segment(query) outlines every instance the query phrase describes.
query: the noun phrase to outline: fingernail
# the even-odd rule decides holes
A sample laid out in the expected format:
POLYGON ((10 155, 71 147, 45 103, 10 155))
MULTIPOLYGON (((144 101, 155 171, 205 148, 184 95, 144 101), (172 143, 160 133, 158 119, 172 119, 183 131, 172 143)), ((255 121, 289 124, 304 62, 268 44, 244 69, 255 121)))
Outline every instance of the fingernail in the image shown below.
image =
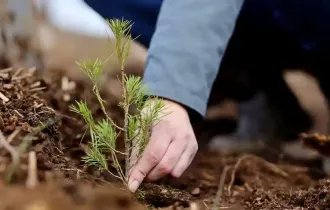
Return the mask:
POLYGON ((139 183, 137 180, 132 180, 134 181, 130 181, 128 187, 130 191, 134 193, 138 188, 140 184, 139 183))

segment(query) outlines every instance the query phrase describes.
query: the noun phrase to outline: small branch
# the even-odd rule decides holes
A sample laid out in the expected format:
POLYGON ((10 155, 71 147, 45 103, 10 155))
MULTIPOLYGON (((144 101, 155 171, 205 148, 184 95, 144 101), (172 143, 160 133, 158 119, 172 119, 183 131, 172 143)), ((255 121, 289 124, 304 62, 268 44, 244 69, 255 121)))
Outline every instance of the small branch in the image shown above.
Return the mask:
POLYGON ((121 176, 118 176, 112 173, 110 170, 106 169, 107 172, 112 176, 118 179, 122 180, 123 183, 125 183, 125 182, 121 176))
POLYGON ((235 179, 236 172, 240 166, 243 161, 248 159, 253 158, 261 162, 270 170, 274 173, 286 178, 290 176, 284 171, 275 165, 261 158, 254 155, 245 155, 238 159, 238 160, 234 167, 234 168, 231 175, 231 179, 230 183, 228 187, 228 193, 231 197, 232 194, 231 189, 234 183, 235 179))
POLYGON ((125 174, 124 174, 119 162, 117 156, 116 157, 115 153, 111 153, 113 161, 114 161, 117 166, 116 168, 117 172, 121 178, 119 179, 121 179, 123 183, 127 185, 127 181, 126 180, 125 174))
POLYGON ((14 73, 12 77, 14 78, 18 76, 23 70, 23 68, 18 68, 20 69, 17 69, 15 73, 14 73))
POLYGON ((15 81, 20 80, 33 76, 31 74, 27 73, 27 74, 20 76, 16 77, 12 77, 12 79, 10 80, 15 81))
POLYGON ((33 88, 29 90, 31 92, 35 92, 40 91, 46 89, 46 87, 40 87, 36 88, 33 88))
POLYGON ((38 184, 39 183, 37 175, 37 164, 36 153, 33 151, 31 151, 28 156, 29 158, 28 173, 26 183, 26 187, 30 189, 31 189, 35 188, 38 184))
POLYGON ((104 106, 102 97, 101 97, 99 88, 96 85, 94 86, 95 90, 94 92, 98 100, 101 107, 102 112, 104 113, 106 117, 112 124, 114 126, 119 130, 122 131, 124 131, 124 128, 122 128, 115 123, 111 118, 106 111, 105 106, 104 106))
POLYGON ((41 83, 42 82, 38 81, 30 85, 30 88, 35 88, 40 87, 41 83))
POLYGON ((21 113, 16 110, 13 111, 21 118, 25 118, 24 117, 21 113))
MULTIPOLYGON (((9 152, 11 156, 12 162, 11 166, 14 165, 18 165, 20 161, 19 158, 20 158, 18 153, 13 146, 11 146, 5 138, 5 137, 1 131, 0 132, 0 145, 1 145, 9 152)), ((6 180, 7 184, 10 180, 12 175, 12 172, 9 178, 7 175, 6 180)), ((10 169, 10 166, 9 167, 10 169)))
POLYGON ((217 210, 220 205, 220 204, 222 197, 225 184, 225 181, 227 176, 228 170, 232 167, 230 166, 225 166, 225 167, 222 172, 220 180, 218 187, 218 190, 215 198, 213 203, 212 210, 217 210))
POLYGON ((14 139, 19 133, 21 130, 21 128, 18 128, 14 130, 7 138, 8 143, 11 143, 14 139))

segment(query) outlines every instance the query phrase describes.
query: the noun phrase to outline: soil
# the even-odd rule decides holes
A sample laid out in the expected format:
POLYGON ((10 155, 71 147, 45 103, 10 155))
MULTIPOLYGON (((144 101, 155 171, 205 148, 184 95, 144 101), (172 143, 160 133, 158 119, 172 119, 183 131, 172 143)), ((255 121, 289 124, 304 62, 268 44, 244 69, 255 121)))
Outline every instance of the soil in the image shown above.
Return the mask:
MULTIPOLYGON (((33 210, 49 210, 130 209, 212 209, 216 203, 220 209, 308 209, 322 210, 330 209, 330 182, 320 168, 318 160, 310 164, 294 162, 271 150, 264 151, 260 154, 226 154, 208 150, 202 147, 188 170, 178 179, 167 177, 155 183, 144 183, 138 197, 127 192, 122 184, 106 173, 101 173, 94 168, 85 166, 81 160, 89 140, 88 135, 84 135, 86 128, 82 119, 68 109, 76 100, 85 99, 96 116, 101 116, 101 112, 92 93, 90 84, 77 83, 57 73, 42 78, 37 72, 32 70, 7 69, 0 71, 1 114, 0 127, 6 139, 14 149, 27 142, 28 146, 26 150, 22 150, 13 178, 8 183, 6 177, 14 159, 4 143, 0 149, 0 176, 0 210, 20 209, 33 210), (31 151, 35 152, 37 165, 35 178, 30 170, 33 162, 30 157, 31 151), (29 134, 34 136, 32 142, 23 137, 29 134), (41 125, 46 125, 39 133, 34 131, 41 125), (25 180, 35 180, 31 184, 25 180)), ((117 123, 121 123, 121 112, 114 97, 104 94, 107 101, 107 109, 117 123)), ((210 124, 201 124, 198 130, 203 130, 197 135, 202 145, 209 137, 207 129, 210 124)))

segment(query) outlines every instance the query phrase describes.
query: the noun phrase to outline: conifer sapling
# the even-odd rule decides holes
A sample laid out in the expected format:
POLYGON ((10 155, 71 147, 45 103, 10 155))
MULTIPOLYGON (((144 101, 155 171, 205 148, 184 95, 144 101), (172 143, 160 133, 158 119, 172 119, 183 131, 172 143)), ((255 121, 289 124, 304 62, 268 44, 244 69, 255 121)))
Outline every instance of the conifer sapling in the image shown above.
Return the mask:
POLYGON ((105 61, 98 59, 91 61, 87 59, 77 62, 77 64, 84 73, 86 74, 93 84, 93 92, 97 98, 104 115, 103 119, 99 121, 95 120, 86 102, 81 101, 71 106, 71 110, 82 116, 88 126, 91 139, 87 154, 83 159, 86 164, 90 166, 95 166, 102 171, 106 171, 123 182, 127 186, 129 170, 132 168, 131 159, 138 159, 148 142, 150 135, 151 127, 157 123, 164 114, 164 104, 162 99, 153 97, 152 104, 146 87, 142 82, 141 78, 137 76, 126 75, 124 71, 126 61, 129 55, 131 42, 133 41, 130 33, 132 26, 130 21, 115 19, 108 21, 110 27, 115 35, 116 47, 115 54, 119 62, 122 88, 122 101, 118 104, 124 110, 124 123, 123 127, 118 126, 110 117, 107 112, 102 98, 100 92, 101 89, 100 78, 103 72, 103 68, 105 61), (116 146, 117 140, 120 133, 123 133, 125 144, 125 152, 117 151, 116 146), (125 170, 119 163, 119 155, 125 156, 125 170), (108 164, 109 161, 107 157, 111 158, 113 167, 115 171, 113 173, 108 164))

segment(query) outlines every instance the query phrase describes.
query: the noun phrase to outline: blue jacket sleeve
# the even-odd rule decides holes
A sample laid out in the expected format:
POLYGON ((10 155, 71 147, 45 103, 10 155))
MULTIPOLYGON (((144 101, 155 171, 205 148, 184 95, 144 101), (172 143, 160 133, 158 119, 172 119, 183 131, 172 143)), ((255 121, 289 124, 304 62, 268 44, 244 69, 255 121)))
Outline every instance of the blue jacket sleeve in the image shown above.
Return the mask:
POLYGON ((156 30, 151 41, 146 68, 143 81, 151 91, 153 95, 166 98, 182 104, 196 111, 200 114, 204 116, 206 112, 207 103, 213 83, 217 75, 219 67, 221 61, 230 38, 234 30, 235 23, 241 9, 244 0, 164 0, 157 22, 156 30))

